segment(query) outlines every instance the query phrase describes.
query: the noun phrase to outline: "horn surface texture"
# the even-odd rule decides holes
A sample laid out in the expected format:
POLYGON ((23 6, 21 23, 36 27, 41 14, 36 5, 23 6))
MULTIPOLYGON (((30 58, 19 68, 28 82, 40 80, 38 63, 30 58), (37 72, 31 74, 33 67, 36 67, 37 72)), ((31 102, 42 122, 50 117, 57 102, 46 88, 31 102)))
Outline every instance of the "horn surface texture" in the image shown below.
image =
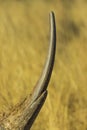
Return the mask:
POLYGON ((4 118, 0 119, 0 130, 29 130, 33 124, 36 118, 39 113, 39 112, 42 107, 47 96, 47 91, 48 83, 49 83, 53 68, 55 56, 56 46, 56 32, 55 17, 53 12, 50 12, 50 36, 49 49, 47 57, 46 62, 41 75, 32 92, 32 94, 27 96, 21 103, 16 105, 9 113, 8 115, 2 117, 4 118))

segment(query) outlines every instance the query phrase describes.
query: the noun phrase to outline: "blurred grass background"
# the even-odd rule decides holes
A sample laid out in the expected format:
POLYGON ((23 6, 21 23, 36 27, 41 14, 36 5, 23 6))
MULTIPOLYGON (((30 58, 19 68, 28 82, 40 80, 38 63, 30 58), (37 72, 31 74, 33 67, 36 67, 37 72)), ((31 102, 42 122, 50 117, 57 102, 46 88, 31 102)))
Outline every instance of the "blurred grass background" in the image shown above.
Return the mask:
POLYGON ((32 0, 33 1, 27 0, 0 0, 0 112, 6 112, 17 103, 21 101, 25 97, 29 94, 37 81, 42 71, 45 61, 48 49, 49 35, 49 13, 52 9, 55 12, 57 29, 57 44, 55 64, 51 79, 48 90, 49 93, 46 101, 39 115, 32 128, 32 130, 87 130, 87 57, 86 59, 87 53, 87 1, 85 0, 36 0, 38 1, 32 0))

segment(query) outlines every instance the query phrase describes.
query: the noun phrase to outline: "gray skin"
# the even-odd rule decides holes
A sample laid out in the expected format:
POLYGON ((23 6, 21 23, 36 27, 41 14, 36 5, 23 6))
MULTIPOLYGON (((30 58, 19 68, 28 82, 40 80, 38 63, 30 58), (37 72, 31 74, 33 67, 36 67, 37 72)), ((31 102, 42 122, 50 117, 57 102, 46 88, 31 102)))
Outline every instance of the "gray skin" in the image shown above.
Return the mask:
POLYGON ((6 115, 1 118, 3 119, 0 119, 0 130, 29 130, 33 124, 36 118, 39 113, 39 112, 42 107, 47 96, 47 91, 48 83, 49 83, 53 68, 55 56, 56 46, 56 32, 55 17, 53 12, 50 12, 50 36, 49 49, 46 62, 44 68, 40 77, 33 90, 31 95, 28 95, 21 103, 16 105, 9 113, 9 114, 6 115))

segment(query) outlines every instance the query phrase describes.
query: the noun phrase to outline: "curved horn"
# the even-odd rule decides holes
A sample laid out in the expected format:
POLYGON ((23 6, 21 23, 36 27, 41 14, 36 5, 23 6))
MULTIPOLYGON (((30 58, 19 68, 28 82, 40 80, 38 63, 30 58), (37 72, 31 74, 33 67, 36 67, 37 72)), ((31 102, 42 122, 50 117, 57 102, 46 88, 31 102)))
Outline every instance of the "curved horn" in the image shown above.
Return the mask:
POLYGON ((33 93, 32 98, 31 96, 32 101, 36 99, 37 97, 38 99, 38 97, 42 92, 46 90, 50 79, 54 63, 55 56, 56 42, 56 28, 55 21, 55 17, 53 12, 50 12, 49 16, 50 14, 50 37, 49 50, 45 66, 44 67, 44 68, 39 80, 36 85, 33 91, 33 93))
POLYGON ((42 107, 47 95, 47 90, 46 90, 51 76, 53 68, 55 56, 56 46, 56 30, 55 17, 53 12, 50 12, 49 17, 50 15, 50 37, 49 50, 46 62, 42 73, 39 80, 38 81, 34 89, 33 90, 30 100, 30 102, 32 105, 34 101, 35 105, 37 106, 33 108, 34 112, 34 114, 32 111, 32 115, 30 119, 26 125, 24 130, 29 130, 29 127, 30 129, 39 112, 41 108, 42 107), (40 97, 43 95, 43 98, 40 97), (38 103, 38 99, 40 100, 38 103))
POLYGON ((42 107, 47 95, 47 88, 51 75, 54 63, 55 56, 56 44, 56 32, 55 17, 53 12, 51 12, 50 15, 50 39, 49 50, 47 58, 45 65, 45 66, 39 80, 38 81, 35 88, 34 89, 31 96, 26 97, 26 99, 21 103, 14 107, 14 108, 8 115, 4 117, 0 123, 0 130, 29 130, 31 127, 41 108, 42 107))

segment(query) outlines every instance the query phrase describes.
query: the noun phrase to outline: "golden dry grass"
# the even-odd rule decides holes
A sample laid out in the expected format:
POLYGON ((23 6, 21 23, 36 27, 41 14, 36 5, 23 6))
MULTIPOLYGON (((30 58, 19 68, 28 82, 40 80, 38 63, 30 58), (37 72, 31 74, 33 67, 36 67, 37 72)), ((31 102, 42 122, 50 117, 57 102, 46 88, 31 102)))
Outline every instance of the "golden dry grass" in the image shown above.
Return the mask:
POLYGON ((61 0, 63 1, 58 0, 50 1, 52 0, 45 1, 47 0, 32 0, 32 2, 27 0, 23 1, 24 0, 5 0, 0 2, 0 112, 4 111, 7 112, 10 108, 23 99, 26 95, 30 93, 32 89, 39 77, 44 65, 47 52, 48 48, 49 26, 49 21, 48 14, 52 9, 55 13, 56 17, 57 31, 57 44, 55 64, 50 84, 48 89, 49 93, 45 104, 31 130, 87 130, 87 57, 86 59, 87 53, 87 0, 75 0, 77 1, 71 0, 72 1, 66 0, 61 0))

